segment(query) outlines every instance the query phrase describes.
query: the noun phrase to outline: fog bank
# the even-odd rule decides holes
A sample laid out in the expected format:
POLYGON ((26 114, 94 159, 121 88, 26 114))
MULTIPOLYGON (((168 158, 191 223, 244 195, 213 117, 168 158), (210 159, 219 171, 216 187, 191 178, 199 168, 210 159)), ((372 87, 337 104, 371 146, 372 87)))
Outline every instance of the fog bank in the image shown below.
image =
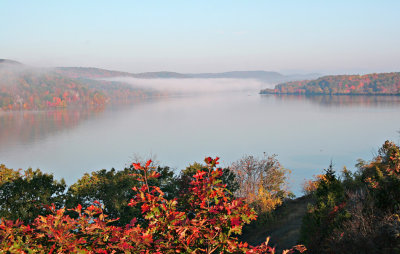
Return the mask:
POLYGON ((270 84, 256 80, 250 79, 238 79, 216 78, 188 78, 176 79, 172 78, 164 79, 142 79, 126 77, 109 78, 108 80, 122 82, 130 84, 135 87, 140 88, 145 88, 160 91, 171 93, 184 94, 212 93, 229 92, 239 91, 248 92, 257 92, 261 89, 266 88, 273 88, 275 84, 270 84))

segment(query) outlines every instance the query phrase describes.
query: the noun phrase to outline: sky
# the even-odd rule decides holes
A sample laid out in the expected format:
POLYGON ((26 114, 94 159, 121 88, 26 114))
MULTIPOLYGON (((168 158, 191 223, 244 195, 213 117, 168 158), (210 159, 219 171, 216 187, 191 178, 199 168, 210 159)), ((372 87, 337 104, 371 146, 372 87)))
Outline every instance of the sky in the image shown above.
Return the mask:
POLYGON ((215 0, 193 1, 189 0, 175 1, 132 1, 70 0, 66 1, 40 0, 0 0, 0 58, 13 59, 29 65, 46 67, 63 66, 95 67, 132 72, 171 71, 187 73, 216 72, 242 70, 259 70, 278 71, 285 74, 317 72, 327 74, 382 72, 400 71, 400 0, 339 0, 331 1, 309 0, 272 0, 256 1, 215 0))

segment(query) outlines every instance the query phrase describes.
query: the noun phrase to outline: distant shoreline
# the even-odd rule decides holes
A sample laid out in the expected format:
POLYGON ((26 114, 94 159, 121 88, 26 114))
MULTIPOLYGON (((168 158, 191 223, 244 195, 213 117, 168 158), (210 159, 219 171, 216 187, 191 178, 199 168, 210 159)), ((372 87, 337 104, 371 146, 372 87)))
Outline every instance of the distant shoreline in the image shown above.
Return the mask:
POLYGON ((367 96, 374 96, 378 95, 387 96, 387 95, 394 96, 400 95, 400 72, 394 72, 390 73, 375 73, 363 75, 334 75, 326 76, 313 80, 292 81, 278 84, 273 88, 267 88, 260 91, 261 94, 291 94, 320 95, 335 95, 339 96, 344 95, 352 95, 356 96, 360 95, 367 96))
POLYGON ((290 93, 274 92, 270 92, 261 90, 259 93, 260 94, 279 95, 293 95, 312 96, 400 96, 400 94, 380 93, 372 93, 368 94, 360 93, 351 93, 353 94, 345 93, 326 94, 324 93, 290 93))

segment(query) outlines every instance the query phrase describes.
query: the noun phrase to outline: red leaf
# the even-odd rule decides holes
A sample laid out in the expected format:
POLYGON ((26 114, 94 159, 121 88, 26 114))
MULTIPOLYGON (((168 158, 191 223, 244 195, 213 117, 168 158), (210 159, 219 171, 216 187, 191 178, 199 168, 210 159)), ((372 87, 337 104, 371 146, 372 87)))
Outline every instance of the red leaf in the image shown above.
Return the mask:
POLYGON ((152 160, 148 160, 145 167, 147 167, 145 168, 149 167, 152 162, 152 160))
POLYGON ((141 167, 140 163, 132 163, 132 165, 133 165, 135 169, 140 169, 141 167))
POLYGON ((197 179, 202 179, 205 174, 207 173, 203 171, 198 171, 193 177, 197 179))
POLYGON ((238 226, 242 223, 241 222, 239 217, 233 217, 235 218, 231 218, 231 226, 233 227, 238 226))

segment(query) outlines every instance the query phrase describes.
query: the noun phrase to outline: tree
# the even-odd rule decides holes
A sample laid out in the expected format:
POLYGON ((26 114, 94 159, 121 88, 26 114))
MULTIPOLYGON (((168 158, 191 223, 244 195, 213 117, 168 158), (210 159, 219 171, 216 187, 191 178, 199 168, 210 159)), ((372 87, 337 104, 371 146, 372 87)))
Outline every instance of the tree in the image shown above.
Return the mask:
POLYGON ((0 218, 15 220, 19 219, 25 222, 30 222, 39 215, 43 215, 48 214, 47 209, 44 208, 53 204, 58 208, 61 208, 64 204, 64 191, 66 187, 64 180, 58 181, 53 179, 53 175, 41 172, 40 169, 34 170, 30 168, 24 171, 6 168, 5 165, 0 165, 0 218))
POLYGON ((400 240, 399 236, 400 220, 399 214, 400 202, 400 147, 392 142, 386 141, 378 151, 378 155, 369 163, 360 161, 357 165, 359 169, 353 178, 353 185, 349 189, 343 181, 343 184, 346 188, 346 204, 345 209, 352 216, 337 227, 327 241, 331 250, 339 246, 350 253, 398 253, 400 249, 400 240))
MULTIPOLYGON (((185 199, 189 198, 187 194, 191 187, 191 181, 195 180, 194 175, 199 171, 203 171, 207 170, 207 166, 201 163, 195 162, 190 165, 180 172, 179 176, 175 179, 173 184, 172 184, 175 188, 172 197, 174 198, 178 198, 180 206, 181 205, 183 206, 178 209, 187 209, 189 206, 188 200, 185 199)), ((222 168, 223 173, 219 179, 226 187, 226 195, 232 197, 233 197, 239 186, 235 173, 228 168, 222 168)))
MULTIPOLYGON (((104 212, 111 217, 109 219, 115 219, 120 218, 113 224, 122 225, 127 225, 133 217, 140 217, 140 211, 135 208, 128 206, 129 200, 134 194, 132 187, 137 186, 138 182, 133 174, 137 173, 137 171, 132 165, 119 171, 114 169, 108 170, 103 169, 92 173, 90 175, 86 173, 82 178, 78 180, 75 184, 71 185, 67 193, 67 200, 66 204, 68 208, 76 207, 79 203, 85 209, 91 205, 96 201, 100 202, 104 207, 104 212)), ((168 183, 172 182, 173 176, 173 172, 167 167, 159 167, 155 167, 155 172, 159 173, 160 177, 156 179, 152 179, 150 183, 159 186, 168 193, 168 189, 170 186, 168 183)))
POLYGON ((315 199, 315 204, 310 207, 308 213, 303 218, 301 229, 301 241, 305 242, 307 246, 311 249, 311 253, 331 253, 326 250, 325 241, 344 220, 349 218, 349 214, 342 208, 345 206, 345 193, 341 182, 336 176, 332 164, 325 171, 324 176, 319 178, 317 187, 313 194, 315 199))
POLYGON ((252 156, 244 156, 239 160, 231 165, 230 169, 237 175, 237 179, 239 183, 239 187, 235 194, 239 197, 245 198, 248 203, 253 205, 259 212, 268 212, 270 211, 282 203, 284 199, 290 197, 292 192, 288 191, 287 183, 288 175, 290 171, 282 167, 276 158, 276 154, 268 157, 259 158, 252 156))

